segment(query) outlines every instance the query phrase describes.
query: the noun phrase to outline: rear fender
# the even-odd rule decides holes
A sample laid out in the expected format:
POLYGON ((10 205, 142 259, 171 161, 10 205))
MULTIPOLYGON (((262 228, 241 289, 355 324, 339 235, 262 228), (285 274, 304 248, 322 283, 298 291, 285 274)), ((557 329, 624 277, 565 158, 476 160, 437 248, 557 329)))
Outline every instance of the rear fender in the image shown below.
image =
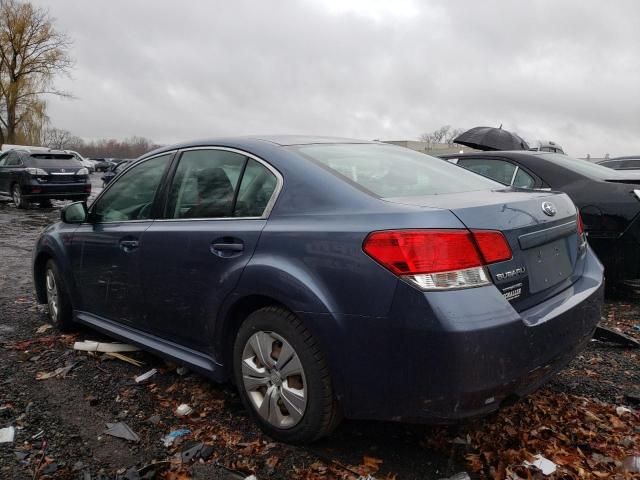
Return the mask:
POLYGON ((318 342, 328 362, 334 387, 338 393, 343 391, 339 365, 340 361, 335 346, 335 339, 345 327, 340 315, 335 314, 334 302, 327 287, 307 269, 294 260, 279 258, 277 265, 255 256, 245 269, 234 293, 227 298, 218 314, 214 334, 214 349, 217 362, 227 364, 227 373, 231 374, 230 354, 237 330, 244 319, 250 312, 270 304, 278 304, 295 313, 318 342), (247 303, 251 303, 246 309, 241 306, 247 303), (237 314, 239 310, 243 312, 239 319, 237 314))

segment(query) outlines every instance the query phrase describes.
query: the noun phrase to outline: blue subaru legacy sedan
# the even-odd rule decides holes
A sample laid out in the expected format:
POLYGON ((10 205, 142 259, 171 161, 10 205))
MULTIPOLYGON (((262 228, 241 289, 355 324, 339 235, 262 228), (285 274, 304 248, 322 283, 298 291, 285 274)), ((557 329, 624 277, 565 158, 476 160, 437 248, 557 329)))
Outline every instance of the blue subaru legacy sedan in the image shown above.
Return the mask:
POLYGON ((156 150, 138 160, 113 179, 89 207, 80 201, 63 208, 61 222, 48 227, 35 247, 33 270, 37 299, 47 305, 52 323, 64 331, 79 322, 183 364, 219 382, 234 381, 249 412, 268 435, 287 442, 309 442, 331 433, 342 417, 406 421, 449 422, 494 411, 504 402, 531 392, 564 366, 589 340, 599 320, 603 303, 603 268, 586 243, 582 222, 571 200, 563 193, 508 188, 457 166, 410 150, 375 142, 319 137, 284 136, 231 138, 186 143, 156 150))

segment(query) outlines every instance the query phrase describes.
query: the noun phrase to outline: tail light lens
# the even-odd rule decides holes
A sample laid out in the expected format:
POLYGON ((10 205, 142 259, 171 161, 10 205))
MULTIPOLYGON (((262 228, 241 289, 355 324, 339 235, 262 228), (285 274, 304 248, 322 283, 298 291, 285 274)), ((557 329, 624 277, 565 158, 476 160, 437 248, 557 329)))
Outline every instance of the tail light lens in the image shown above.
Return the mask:
POLYGON ((586 247, 586 235, 583 221, 580 212, 577 212, 576 218, 577 226, 578 246, 580 252, 586 247))
POLYGON ((479 286, 492 283, 484 265, 511 259, 512 254, 511 249, 500 231, 473 231, 456 229, 454 230, 404 230, 373 232, 365 239, 363 250, 376 261, 392 272, 423 290, 438 290, 479 286))

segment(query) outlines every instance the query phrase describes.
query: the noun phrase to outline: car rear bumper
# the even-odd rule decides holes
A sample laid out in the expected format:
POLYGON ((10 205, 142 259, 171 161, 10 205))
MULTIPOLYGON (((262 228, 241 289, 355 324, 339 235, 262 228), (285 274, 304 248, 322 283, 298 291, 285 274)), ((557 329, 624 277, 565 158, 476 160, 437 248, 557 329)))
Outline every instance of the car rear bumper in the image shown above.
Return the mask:
POLYGON ((590 339, 600 318, 603 301, 603 267, 591 250, 587 249, 583 276, 569 288, 544 302, 522 312, 516 312, 493 285, 460 291, 422 293, 403 283, 399 283, 389 319, 342 318, 339 323, 344 327, 344 337, 335 343, 339 347, 329 347, 332 370, 339 368, 338 389, 346 417, 444 423, 488 413, 497 409, 507 399, 524 395, 534 390, 570 361, 590 339))
POLYGON ((47 183, 31 182, 28 184, 22 185, 21 190, 22 195, 25 199, 32 200, 51 198, 60 199, 83 199, 88 197, 91 192, 91 184, 87 182, 67 183, 47 183))

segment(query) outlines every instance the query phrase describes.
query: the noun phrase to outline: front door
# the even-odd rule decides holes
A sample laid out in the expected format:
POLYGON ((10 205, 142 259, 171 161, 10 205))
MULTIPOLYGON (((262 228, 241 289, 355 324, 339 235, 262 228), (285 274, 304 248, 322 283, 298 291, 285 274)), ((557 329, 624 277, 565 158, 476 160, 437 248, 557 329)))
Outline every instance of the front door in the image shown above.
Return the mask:
POLYGON ((145 233, 141 262, 141 271, 143 276, 148 328, 168 339, 202 350, 212 343, 211 329, 220 305, 237 284, 243 269, 251 258, 266 222, 266 214, 279 181, 274 171, 261 162, 242 153, 221 149, 207 149, 183 151, 168 191, 165 219, 155 221, 145 233))
POLYGON ((152 224, 152 206, 162 179, 172 157, 172 152, 146 160, 135 166, 111 185, 96 201, 90 209, 89 218, 90 223, 82 224, 74 234, 72 242, 74 277, 81 296, 81 304, 78 309, 100 317, 140 328, 143 308, 140 272, 140 253, 144 240, 144 233, 152 224))

